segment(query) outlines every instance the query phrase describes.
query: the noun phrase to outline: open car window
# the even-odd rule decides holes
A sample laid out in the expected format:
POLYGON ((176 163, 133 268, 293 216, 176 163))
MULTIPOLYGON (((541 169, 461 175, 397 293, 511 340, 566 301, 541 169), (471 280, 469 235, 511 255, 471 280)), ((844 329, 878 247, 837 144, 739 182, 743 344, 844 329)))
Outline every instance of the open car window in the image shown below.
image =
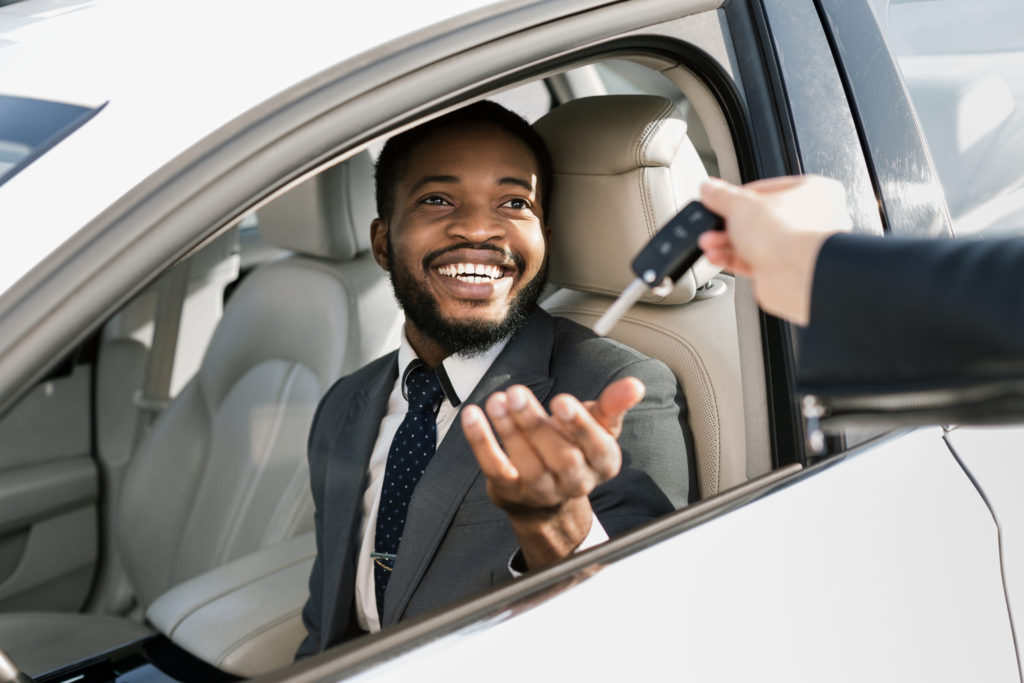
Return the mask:
MULTIPOLYGON (((210 662, 220 648, 255 637, 232 630, 239 624, 218 624, 214 618, 221 600, 246 594, 250 622, 270 623, 284 618, 264 591, 301 600, 313 555, 308 489, 291 503, 284 550, 275 543, 225 543, 213 549, 214 563, 198 557, 190 540, 178 555, 156 554, 171 569, 173 580, 152 580, 154 568, 130 556, 120 559, 107 539, 132 538, 142 542, 143 506, 154 502, 136 482, 139 471, 162 472, 161 517, 190 525, 190 513, 174 493, 198 489, 198 498, 258 474, 249 473, 181 487, 185 473, 159 459, 200 449, 206 431, 239 452, 251 443, 255 461, 263 455, 258 440, 278 438, 263 426, 272 411, 249 375, 245 389, 217 385, 220 368, 244 361, 250 344, 265 334, 308 329, 324 320, 296 325, 273 323, 279 296, 288 299, 287 290, 252 295, 268 277, 312 256, 320 260, 313 270, 336 269, 354 282, 373 271, 378 275, 351 290, 350 308, 367 314, 348 321, 346 361, 318 379, 314 392, 287 410, 305 417, 289 434, 296 440, 288 455, 302 489, 308 488, 304 471, 306 435, 315 402, 338 376, 395 347, 397 325, 387 324, 386 344, 379 333, 394 306, 366 301, 387 292, 382 273, 366 254, 340 265, 290 236, 319 221, 354 219, 356 231, 369 231, 372 167, 366 161, 380 152, 381 138, 353 157, 330 165, 248 211, 241 221, 179 263, 109 317, 73 361, 74 374, 49 377, 0 420, 0 433, 19 434, 15 463, 31 481, 57 470, 63 453, 73 454, 77 480, 93 482, 73 501, 52 488, 39 488, 54 505, 22 514, 18 531, 26 537, 77 505, 76 529, 36 540, 70 548, 75 534, 81 540, 77 563, 51 567, 49 587, 59 586, 61 597, 42 604, 33 596, 47 585, 0 584, 0 605, 7 611, 32 608, 70 611, 85 603, 97 611, 118 614, 128 609, 145 610, 146 621, 187 651, 210 662), (199 394, 210 415, 182 429, 161 430, 165 417, 199 394), (259 322, 244 322, 245 334, 226 344, 218 327, 240 306, 271 323, 264 331, 259 322), (80 428, 73 443, 56 443, 44 426, 57 411, 80 428), (169 356, 170 377, 163 390, 151 396, 151 376, 162 371, 158 355, 169 356), (184 636, 183 623, 209 634, 220 633, 228 642, 208 637, 203 645, 184 636), (181 316, 176 326, 161 324, 161 306, 181 316)), ((742 398, 734 279, 708 272, 704 289, 675 323, 690 340, 687 352, 667 360, 676 368, 700 368, 683 380, 702 464, 689 474, 692 492, 683 493, 679 502, 711 497, 746 480, 751 462, 757 474, 772 469, 769 451, 746 452, 746 421, 757 427, 765 421, 765 399, 742 398)), ((629 59, 600 60, 540 79, 526 79, 489 96, 533 122, 560 105, 583 97, 646 94, 666 98, 666 117, 677 119, 696 135, 684 142, 693 152, 675 171, 687 179, 676 202, 693 199, 701 178, 718 170, 716 155, 691 104, 673 78, 629 59)), ((551 312, 585 323, 611 303, 611 297, 581 302, 565 289, 544 303, 551 312)), ((289 660, 303 627, 293 611, 278 636, 277 663, 289 660)), ((628 342, 640 345, 649 326, 640 316, 622 323, 628 342)), ((598 246, 619 260, 626 277, 628 258, 612 232, 598 246)), ((271 503, 250 490, 236 515, 254 514, 271 503)), ((322 293, 308 287, 290 308, 301 309, 322 293)), ((251 676, 260 670, 226 663, 226 670, 251 676)), ((21 562, 18 546, 7 550, 8 564, 21 562)), ((239 495, 226 488, 216 496, 226 499, 239 495)), ((202 527, 187 526, 188 535, 204 534, 202 527)), ((679 68, 684 84, 693 74, 679 68)), ((271 372, 265 364, 251 372, 271 372)), ((718 107, 705 96, 705 107, 718 107)))

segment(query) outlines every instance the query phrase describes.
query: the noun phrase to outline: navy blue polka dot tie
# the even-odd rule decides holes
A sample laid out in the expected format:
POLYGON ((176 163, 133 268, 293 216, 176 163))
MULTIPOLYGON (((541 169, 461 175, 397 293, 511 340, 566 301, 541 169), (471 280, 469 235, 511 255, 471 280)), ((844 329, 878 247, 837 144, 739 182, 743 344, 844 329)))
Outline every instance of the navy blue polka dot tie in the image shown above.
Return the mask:
POLYGON ((414 489, 436 448, 436 416, 443 394, 437 375, 421 363, 414 363, 406 373, 405 384, 409 407, 405 417, 396 433, 389 451, 377 517, 373 558, 376 602, 378 614, 382 619, 384 595, 394 564, 406 519, 409 502, 414 489))

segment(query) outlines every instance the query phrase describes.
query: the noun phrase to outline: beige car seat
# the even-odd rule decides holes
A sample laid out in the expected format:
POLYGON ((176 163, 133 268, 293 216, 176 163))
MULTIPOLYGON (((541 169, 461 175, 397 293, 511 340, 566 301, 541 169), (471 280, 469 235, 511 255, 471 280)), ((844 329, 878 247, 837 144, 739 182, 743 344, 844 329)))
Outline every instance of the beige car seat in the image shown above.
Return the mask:
MULTIPOLYGON (((611 95, 576 99, 557 108, 534 124, 551 150, 555 175, 549 223, 552 231, 550 282, 560 288, 542 304, 549 311, 591 327, 634 277, 629 263, 652 236, 699 193, 699 185, 708 176, 686 132, 686 122, 672 102, 664 98, 644 95, 611 95)), ((647 295, 612 329, 610 336, 668 364, 684 388, 695 446, 695 464, 700 497, 708 497, 746 479, 744 418, 732 278, 715 274, 719 271, 701 258, 666 297, 647 295)))
MULTIPOLYGON (((118 551, 141 608, 172 587, 203 572, 313 529, 313 512, 306 460, 307 433, 318 400, 336 379, 397 345, 401 320, 386 276, 369 254, 369 225, 373 215, 372 161, 365 152, 294 188, 259 211, 259 229, 265 241, 294 253, 253 269, 229 299, 197 373, 152 426, 139 445, 127 471, 115 526, 118 551)), ((36 675, 151 633, 146 626, 128 619, 103 615, 67 613, 16 613, 0 615, 0 644, 28 675, 36 675)))

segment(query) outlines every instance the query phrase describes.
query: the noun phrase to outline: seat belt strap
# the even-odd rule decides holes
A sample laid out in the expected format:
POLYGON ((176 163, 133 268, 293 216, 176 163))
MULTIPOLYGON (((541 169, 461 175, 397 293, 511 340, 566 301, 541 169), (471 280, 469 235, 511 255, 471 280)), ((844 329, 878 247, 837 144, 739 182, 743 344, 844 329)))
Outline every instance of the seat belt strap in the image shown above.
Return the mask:
POLYGON ((134 397, 134 403, 139 410, 134 441, 137 445, 154 418, 167 407, 174 360, 183 307, 188 284, 188 262, 177 264, 162 277, 156 288, 157 301, 154 317, 153 338, 147 358, 142 385, 134 397))

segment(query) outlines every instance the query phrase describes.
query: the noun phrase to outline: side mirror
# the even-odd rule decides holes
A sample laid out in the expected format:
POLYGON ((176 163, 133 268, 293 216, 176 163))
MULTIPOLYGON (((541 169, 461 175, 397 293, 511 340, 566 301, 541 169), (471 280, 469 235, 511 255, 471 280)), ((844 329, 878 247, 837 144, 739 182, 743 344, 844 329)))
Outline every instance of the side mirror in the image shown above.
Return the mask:
POLYGON ((1004 379, 896 392, 886 392, 884 385, 879 385, 879 393, 845 392, 805 394, 802 398, 801 407, 812 452, 821 452, 824 446, 824 432, 857 426, 896 427, 930 425, 1004 425, 1024 422, 1024 379, 1004 379))

